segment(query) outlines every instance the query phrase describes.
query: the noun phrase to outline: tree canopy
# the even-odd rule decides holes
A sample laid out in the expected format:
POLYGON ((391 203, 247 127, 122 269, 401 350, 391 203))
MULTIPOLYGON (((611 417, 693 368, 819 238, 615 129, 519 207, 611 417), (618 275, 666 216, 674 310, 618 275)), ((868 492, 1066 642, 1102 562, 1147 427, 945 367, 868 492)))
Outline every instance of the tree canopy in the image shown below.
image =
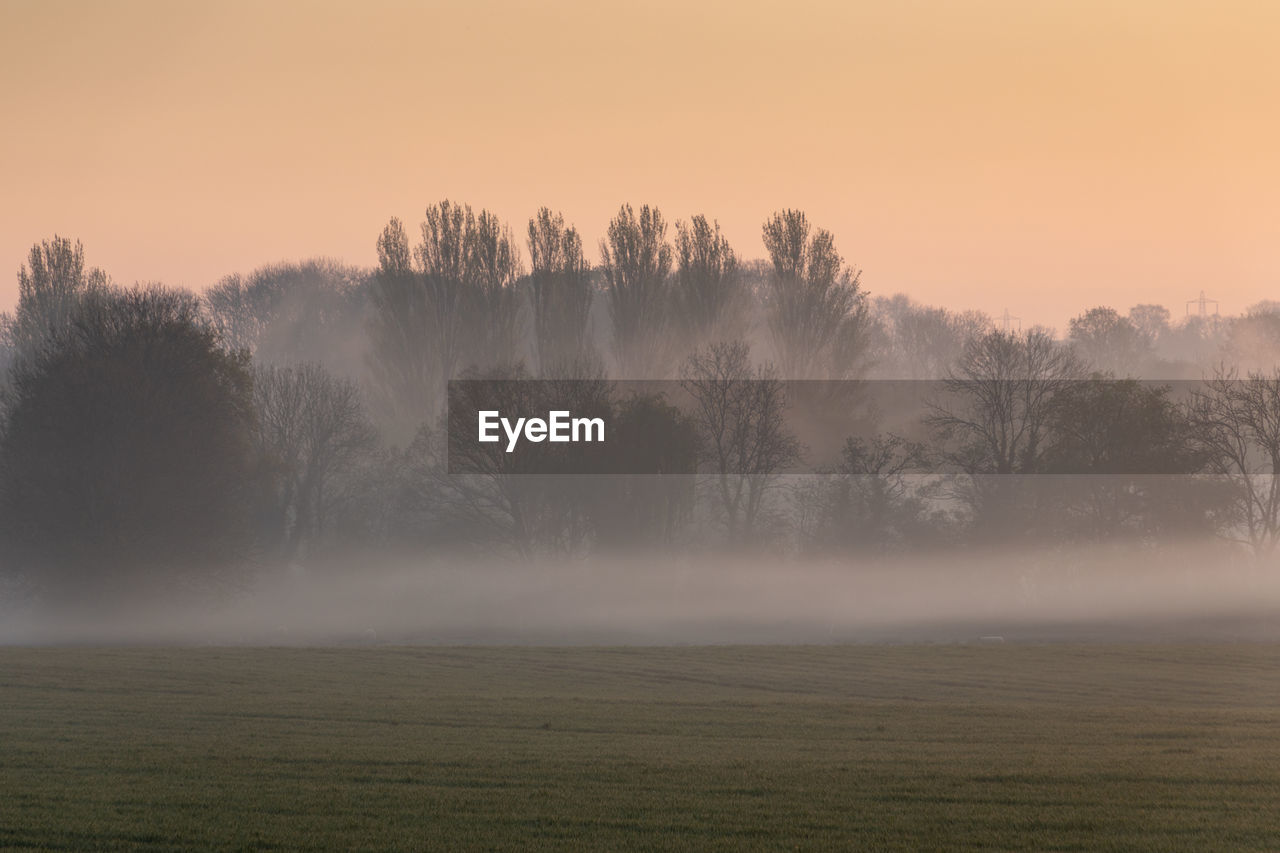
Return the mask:
POLYGON ((97 294, 83 301, 64 327, 53 331, 30 358, 17 363, 0 452, 0 496, 6 545, 23 571, 47 596, 93 602, 225 581, 249 554, 256 468, 252 382, 247 357, 221 348, 216 332, 201 319, 195 297, 159 287, 97 294))

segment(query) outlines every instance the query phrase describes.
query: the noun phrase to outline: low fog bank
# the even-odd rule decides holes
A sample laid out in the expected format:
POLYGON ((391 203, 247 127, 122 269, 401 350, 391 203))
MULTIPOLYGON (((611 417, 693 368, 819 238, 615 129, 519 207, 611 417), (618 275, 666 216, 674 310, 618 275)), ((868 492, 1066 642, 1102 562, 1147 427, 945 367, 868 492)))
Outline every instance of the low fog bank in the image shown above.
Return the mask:
POLYGON ((475 561, 385 564, 364 569, 358 576, 290 573, 261 580, 253 589, 214 606, 141 608, 107 617, 50 613, 33 603, 9 605, 0 626, 0 644, 105 644, 332 645, 357 644, 634 644, 638 645, 750 643, 1108 641, 1280 641, 1280 566, 1228 558, 1221 548, 1188 546, 1158 551, 1115 548, 886 560, 875 563, 797 561, 780 558, 708 559, 666 556, 534 565, 475 561))
POLYGON ((359 271, 330 261, 287 263, 224 279, 202 296, 156 284, 123 288, 85 262, 83 245, 58 236, 35 245, 19 273, 20 305, 0 322, 0 643, 660 643, 1020 640, 1053 637, 1268 637, 1276 598, 1269 569, 1259 565, 1280 543, 1280 303, 1262 303, 1238 318, 1187 315, 1176 327, 1163 306, 1091 307, 1071 322, 1068 336, 868 293, 827 232, 794 208, 777 211, 762 224, 767 260, 741 261, 713 220, 699 215, 669 231, 657 208, 620 206, 593 265, 572 222, 544 207, 528 221, 530 269, 522 267, 517 234, 489 212, 445 200, 428 207, 418 244, 396 218, 378 236, 379 268, 359 271), (560 442, 530 424, 561 410, 607 431, 608 441, 560 442), (528 452, 479 438, 480 411, 524 421, 528 452), (517 556, 575 555, 559 562, 517 562, 517 556), (459 552, 507 555, 503 561, 453 558, 459 552))

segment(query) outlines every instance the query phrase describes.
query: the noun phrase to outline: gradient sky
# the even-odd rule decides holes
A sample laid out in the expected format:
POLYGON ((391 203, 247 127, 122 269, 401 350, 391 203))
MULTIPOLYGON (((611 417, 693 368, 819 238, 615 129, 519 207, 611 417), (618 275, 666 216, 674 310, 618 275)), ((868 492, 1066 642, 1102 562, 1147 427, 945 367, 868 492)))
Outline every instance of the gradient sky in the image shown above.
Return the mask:
POLYGON ((200 289, 224 275, 274 261, 321 255, 372 265, 378 231, 394 215, 415 231, 426 205, 446 197, 494 210, 522 234, 528 217, 541 205, 562 209, 593 249, 620 202, 657 204, 671 220, 701 212, 719 219, 742 257, 763 256, 759 224, 774 209, 797 206, 835 233, 838 247, 875 295, 904 291, 923 301, 1012 314, 1058 327, 1091 305, 1161 302, 1178 315, 1201 288, 1231 313, 1280 291, 1280 2, 1144 0, 954 0, 874 2, 497 2, 68 2, 0 0, 0 308, 16 301, 16 272, 32 243, 56 233, 84 240, 88 259, 121 282, 158 281, 200 289))

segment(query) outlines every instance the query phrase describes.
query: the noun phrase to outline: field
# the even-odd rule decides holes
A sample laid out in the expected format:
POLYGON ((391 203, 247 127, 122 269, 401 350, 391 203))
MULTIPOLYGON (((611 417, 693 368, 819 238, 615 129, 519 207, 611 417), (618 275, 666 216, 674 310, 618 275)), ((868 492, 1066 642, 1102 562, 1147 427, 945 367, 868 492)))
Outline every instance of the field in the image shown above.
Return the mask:
POLYGON ((975 645, 628 648, 0 648, 0 847, 44 849, 603 849, 770 849, 1209 850, 1280 849, 1280 647, 1265 644, 1133 645, 975 645))

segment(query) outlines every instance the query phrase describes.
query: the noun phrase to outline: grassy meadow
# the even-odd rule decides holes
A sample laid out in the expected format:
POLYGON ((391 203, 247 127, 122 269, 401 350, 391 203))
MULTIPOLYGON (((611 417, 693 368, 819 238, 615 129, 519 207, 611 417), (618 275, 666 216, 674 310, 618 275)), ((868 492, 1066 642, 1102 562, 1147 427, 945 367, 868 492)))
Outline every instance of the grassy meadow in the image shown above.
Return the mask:
POLYGON ((763 849, 1205 850, 1280 849, 1280 647, 1265 644, 1171 645, 997 644, 630 648, 337 647, 333 648, 0 648, 0 849, 281 850, 763 849))

